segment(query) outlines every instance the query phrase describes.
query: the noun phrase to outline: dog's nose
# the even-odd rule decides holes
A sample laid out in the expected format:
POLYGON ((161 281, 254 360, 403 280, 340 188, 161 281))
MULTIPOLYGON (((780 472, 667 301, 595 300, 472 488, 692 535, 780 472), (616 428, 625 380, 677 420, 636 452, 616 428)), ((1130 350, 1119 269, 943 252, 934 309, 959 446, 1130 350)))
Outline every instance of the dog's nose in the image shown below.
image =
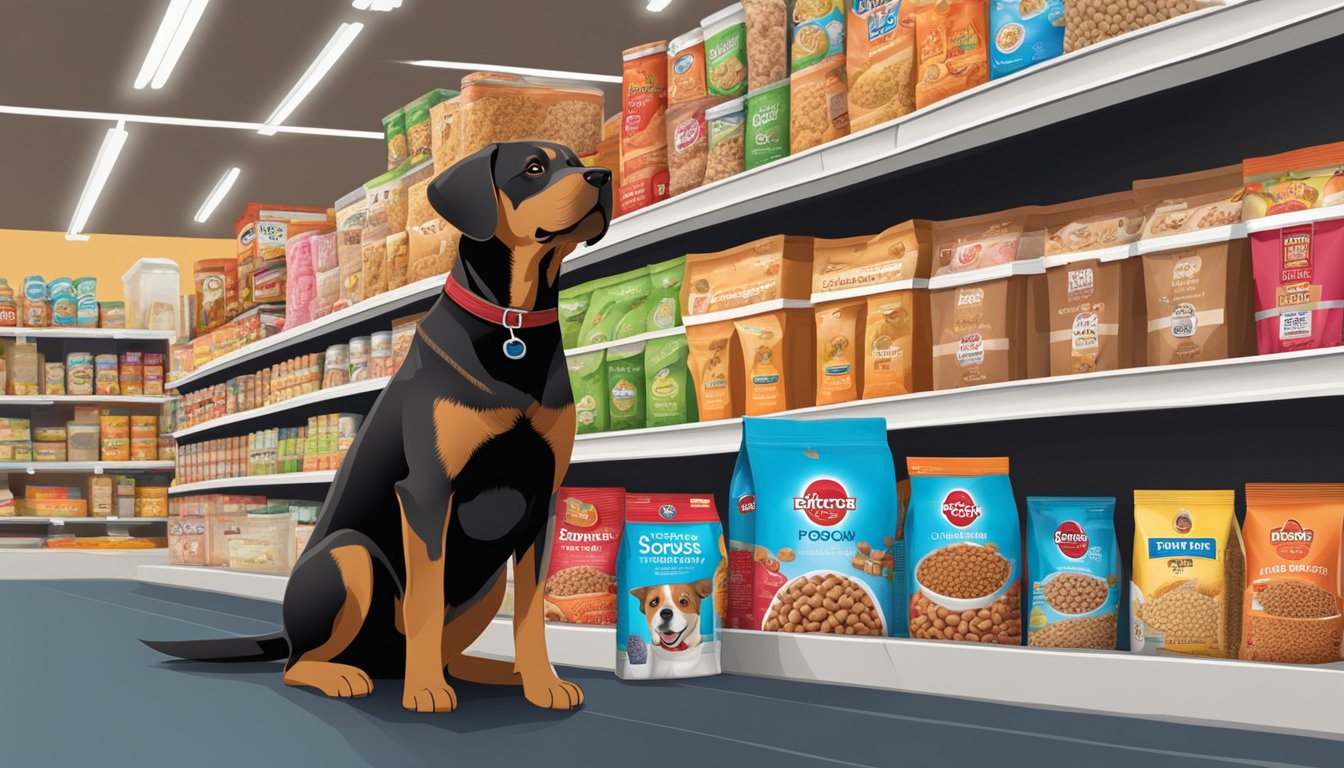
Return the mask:
POLYGON ((663 608, 659 613, 660 618, 664 620, 671 620, 673 616, 672 610, 668 608, 663 608))
POLYGON ((583 177, 587 182, 596 187, 602 187, 610 183, 612 176, 611 170, 603 168, 596 168, 584 172, 583 177))

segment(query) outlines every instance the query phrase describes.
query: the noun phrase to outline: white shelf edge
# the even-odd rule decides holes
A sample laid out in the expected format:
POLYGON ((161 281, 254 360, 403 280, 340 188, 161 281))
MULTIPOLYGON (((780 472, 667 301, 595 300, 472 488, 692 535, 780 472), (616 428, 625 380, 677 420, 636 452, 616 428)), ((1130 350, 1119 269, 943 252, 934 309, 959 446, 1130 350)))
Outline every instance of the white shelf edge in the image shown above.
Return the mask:
POLYGON ((913 278, 896 281, 880 283, 833 291, 811 293, 809 301, 814 306, 820 304, 865 297, 893 292, 928 288, 929 280, 925 278, 913 278))
POLYGON ((175 485, 169 488, 169 495, 173 496, 208 490, 224 490, 234 488, 314 484, 329 484, 335 479, 336 470, 323 470, 228 478, 175 485))
POLYGON ((179 389, 205 377, 211 376, 267 353, 279 350, 345 327, 395 311, 409 304, 433 297, 441 292, 447 273, 424 279, 370 298, 328 315, 247 345, 206 363, 183 377, 165 383, 165 387, 179 389))
POLYGON ((7 523, 14 524, 54 524, 59 526, 71 523, 130 524, 145 524, 167 522, 167 517, 121 517, 115 516, 105 517, 97 516, 53 517, 11 516, 0 516, 0 526, 7 523))
POLYGON ((1244 222, 1247 232, 1252 233, 1336 219, 1344 218, 1344 204, 1330 207, 1308 209, 1252 219, 1244 222))
POLYGON ((1111 262, 1124 260, 1137 256, 1139 252, 1137 241, 1129 244, 1087 251, 1079 251, 1062 253, 1044 256, 1042 260, 1042 266, 1046 269, 1064 266, 1085 261, 1111 262))
POLYGON ((378 378, 327 388, 278 403, 224 416, 173 432, 171 436, 177 440, 228 425, 255 420, 270 415, 317 403, 334 400, 383 389, 391 377, 378 378))
POLYGON ((683 322, 685 326, 695 326, 748 317, 783 309, 805 309, 813 306, 811 301, 799 299, 774 299, 768 301, 755 303, 739 307, 702 314, 694 315, 683 315, 683 322))
POLYGON ((43 328, 23 327, 2 327, 0 331, 0 337, 18 337, 105 340, 134 340, 174 342, 177 338, 176 331, 158 330, 86 328, 80 327, 47 327, 43 328))
POLYGON ((1 461, 0 462, 0 472, 88 472, 99 474, 106 472, 135 471, 151 471, 172 470, 176 467, 174 461, 75 462, 1 461))
POLYGON ((594 352, 645 342, 652 340, 685 334, 685 326, 677 326, 672 328, 662 329, 633 336, 565 350, 566 357, 572 357, 594 352))
POLYGON ((1030 259, 1023 259, 1003 264, 955 273, 934 276, 929 279, 928 287, 931 291, 1017 276, 1043 274, 1045 270, 1045 258, 1039 257, 1030 259))
POLYGON ((1207 228, 1191 232, 1139 240, 1138 251, 1140 255, 1221 243, 1244 238, 1248 235, 1246 222, 1239 222, 1229 225, 1207 228))
POLYGON ((0 580, 41 580, 134 579, 140 566, 167 562, 167 548, 124 550, 103 550, 43 547, 28 549, 12 549, 0 548, 0 580))
POLYGON ((161 404, 173 399, 166 395, 162 396, 146 395, 140 396, 112 395, 51 395, 29 396, 0 395, 0 406, 30 405, 35 406, 47 406, 65 404, 120 404, 127 405, 150 404, 161 404))

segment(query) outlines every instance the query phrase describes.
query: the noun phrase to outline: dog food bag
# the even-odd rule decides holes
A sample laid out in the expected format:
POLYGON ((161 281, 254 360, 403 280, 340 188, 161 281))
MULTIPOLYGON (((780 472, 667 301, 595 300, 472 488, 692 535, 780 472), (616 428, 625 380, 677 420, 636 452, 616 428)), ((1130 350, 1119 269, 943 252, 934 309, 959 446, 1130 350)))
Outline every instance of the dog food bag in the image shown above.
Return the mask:
POLYGON ((789 118, 789 152, 796 154, 849 133, 845 46, 845 3, 841 0, 795 0, 792 14, 795 25, 792 34, 789 118))
POLYGON ((815 307, 816 355, 815 373, 816 381, 815 405, 824 405, 858 400, 863 387, 862 378, 864 370, 861 360, 863 345, 867 303, 863 298, 819 304, 815 307))
POLYGON ((349 304, 356 303, 364 298, 362 282, 363 263, 362 252, 362 234, 368 213, 367 196, 364 188, 360 187, 336 201, 336 218, 337 252, 341 276, 340 299, 349 304))
POLYGON ((629 429, 640 429, 646 427, 645 354, 645 342, 637 342, 606 349, 606 391, 608 399, 609 429, 613 431, 629 429))
POLYGON ((440 174, 456 163, 461 157, 460 150, 462 143, 462 136, 459 120, 459 98, 455 96, 431 106, 430 111, 431 137, 431 153, 433 160, 434 175, 440 174))
POLYGON ((97 327, 98 311, 96 277, 81 277, 74 280, 74 288, 76 296, 77 312, 76 324, 80 327, 97 327))
POLYGON ((1063 375, 1126 368, 1144 364, 1146 336, 1141 261, 1132 257, 1110 261, 1092 258, 1052 260, 1046 257, 1050 334, 1050 375, 1063 375))
POLYGON ((743 440, 730 486, 729 539, 729 625, 736 628, 786 632, 882 636, 891 634, 895 613, 906 609, 894 604, 897 573, 891 538, 897 526, 898 510, 895 471, 883 418, 812 421, 746 418, 743 424, 743 440))
POLYGON ((790 73, 798 73, 829 58, 843 55, 845 48, 845 0, 793 0, 791 19, 793 23, 790 54, 790 73))
POLYGON ((1042 228, 1028 229, 1029 221, 1040 212, 1037 207, 1019 207, 998 212, 939 222, 933 225, 934 260, 932 267, 934 277, 1001 266, 1015 261, 1041 257, 1044 252, 1044 232, 1042 228))
MULTIPOLYGON (((1064 52, 1072 52, 1093 44, 1200 9, 1224 4, 1224 0, 1158 0, 1143 3, 1145 13, 1138 13, 1136 8, 1109 0, 1065 0, 1066 19, 1064 52)), ((1024 4, 1033 1, 1024 0, 1024 4)))
POLYGON ((989 15, 990 33, 992 37, 989 59, 991 79, 998 79, 1043 61, 1063 55, 1064 49, 1066 0, 990 0, 989 15))
POLYGON ((989 78, 986 28, 988 21, 988 0, 920 0, 916 12, 916 26, 918 81, 915 87, 916 108, 922 108, 987 82, 989 78))
POLYGON ((681 325, 680 297, 685 270, 685 256, 673 259, 649 266, 650 293, 647 303, 649 310, 646 330, 650 332, 664 330, 681 325))
POLYGON ((1226 227, 1241 221, 1243 210, 1243 185, 1241 166, 1233 166, 1163 178, 1134 181, 1133 194, 1144 211, 1145 219, 1142 240, 1204 230, 1216 227, 1226 227))
POLYGON ((458 92, 446 89, 435 89, 406 105, 404 109, 404 116, 406 136, 406 158, 416 161, 432 157, 433 143, 433 130, 431 112, 436 105, 456 97, 458 92))
POLYGON ((710 134, 705 111, 724 102, 725 97, 711 97, 670 106, 667 112, 667 130, 670 195, 674 196, 699 187, 704 183, 709 154, 710 134))
POLYGON ((616 623, 617 583, 617 558, 625 516, 625 491, 621 488, 561 488, 557 490, 552 542, 544 588, 544 615, 546 620, 577 624, 612 625, 616 623))
POLYGON ((581 288, 587 291, 588 297, 584 305, 584 313, 574 346, 581 347, 613 341, 616 322, 629 311, 631 302, 639 298, 637 286, 631 285, 624 289, 619 287, 630 275, 624 274, 597 279, 584 284, 581 288))
POLYGON ((915 0, 874 0, 850 4, 846 26, 846 71, 848 83, 848 114, 851 131, 861 131, 913 112, 915 108, 915 0))
POLYGON ((593 291, 591 282, 563 289, 559 293, 557 307, 563 347, 568 350, 579 347, 578 339, 593 291))
POLYGON ((382 118, 387 158, 387 166, 389 170, 396 168, 408 159, 405 114, 403 110, 399 109, 382 118))
POLYGON ((725 179, 742 172, 745 168, 745 98, 739 97, 707 109, 705 114, 709 132, 709 149, 704 180, 706 184, 725 179))
POLYGON ((513 75, 478 72, 464 76, 459 97, 458 118, 462 135, 459 158, 468 156, 493 143, 512 141, 546 141, 558 143, 571 148, 579 158, 595 154, 603 129, 604 99, 602 90, 592 86, 549 79, 535 80, 513 75))
POLYGON ((698 27, 669 41, 667 52, 668 60, 668 105, 673 106, 706 98, 709 94, 707 89, 705 51, 705 41, 702 29, 698 27))
POLYGON ((929 291, 932 341, 932 381, 934 389, 946 389, 1018 380, 1046 375, 1049 370, 1048 327, 1048 308, 1040 275, 1025 275, 964 284, 929 291))
POLYGON ((721 522, 712 496, 660 494, 656 495, 627 494, 626 499, 625 526, 619 547, 617 589, 616 674, 623 679, 665 679, 715 675, 721 671, 720 646, 728 593, 727 561, 721 522))
POLYGON ((745 415, 758 416, 810 406, 815 403, 815 377, 811 369, 816 353, 812 310, 796 309, 768 312, 734 321, 742 363, 744 391, 742 397, 745 415))
POLYGON ((748 89, 747 80, 748 70, 747 66, 746 15, 741 2, 733 4, 703 19, 701 25, 704 37, 706 64, 706 77, 708 94, 714 96, 734 97, 744 95, 748 89))
POLYGON ((1252 232, 1251 239, 1255 288, 1255 320, 1258 350, 1260 354, 1339 346, 1344 323, 1344 218, 1252 232))
POLYGON ((1132 615, 1131 651, 1146 653, 1165 651, 1212 657, 1235 657, 1240 643, 1242 593, 1245 576, 1245 560, 1234 508, 1234 491, 1134 491, 1134 542, 1131 591, 1132 615))
POLYGON ((645 333, 648 327, 651 305, 652 282, 649 271, 645 268, 622 275, 620 281, 611 290, 610 295, 615 297, 612 306, 617 318, 612 329, 612 339, 627 338, 645 333))
POLYGON ((734 321, 726 320, 715 323, 687 326, 686 333, 689 372, 695 391, 694 397, 700 421, 713 421, 740 417, 743 413, 744 375, 742 369, 742 356, 738 350, 734 321))
POLYGON ((920 288, 872 295, 865 298, 863 337, 864 341, 861 398, 870 399, 930 390, 932 386, 932 344, 929 321, 930 311, 929 292, 920 288))
POLYGON ((445 220, 436 217, 421 224, 409 226, 406 231, 409 239, 409 257, 408 280, 414 282, 432 277, 440 277, 450 272, 458 256, 461 233, 445 220))
POLYGON ((409 260, 409 241, 407 232, 404 230, 390 235, 386 238, 385 249, 386 266, 385 271, 388 290, 394 290, 405 286, 408 280, 409 260))
POLYGON ((1246 159, 1242 165, 1244 185, 1243 218, 1247 220, 1282 213, 1344 204, 1344 141, 1331 144, 1320 145, 1271 156, 1246 159))
POLYGON ((748 89, 753 90, 789 77, 789 10, 787 0, 742 0, 746 21, 746 30, 748 89))
POLYGON ((48 284, 47 291, 52 309, 51 313, 52 325, 58 327, 68 327, 75 326, 77 318, 77 303, 72 280, 67 277, 55 278, 48 284))
POLYGON ((1256 346, 1252 310, 1252 280, 1249 242, 1245 238, 1199 246, 1178 248, 1142 255, 1146 298, 1147 328, 1147 361, 1150 366, 1224 359, 1254 354, 1256 346))
POLYGON ((700 315, 780 299, 808 299, 811 281, 813 238, 775 235, 715 253, 691 254, 687 256, 681 299, 683 316, 700 315))
POLYGON ((645 343, 644 360, 646 407, 646 427, 657 427, 688 423, 698 420, 694 388, 689 375, 688 362, 689 347, 685 336, 679 335, 649 340, 645 343))
POLYGON ((910 637, 918 639, 947 640, 1015 645, 1022 644, 1020 585, 1022 574, 1021 545, 1018 511, 1009 478, 1008 458, 911 458, 906 461, 911 480, 911 498, 904 531, 907 562, 907 585, 910 596, 910 637))
POLYGON ((1045 255, 1051 256, 1117 248, 1137 242, 1140 238, 1145 219, 1132 192, 1126 191, 1036 209, 1028 218, 1028 230, 1043 225, 1046 230, 1045 255))
POLYGON ((623 54, 624 68, 622 91, 623 119, 620 142, 621 186, 615 202, 618 216, 629 213, 665 199, 669 196, 668 136, 667 127, 667 43, 660 41, 625 50, 623 54))
POLYGON ((1114 525, 1115 498, 1079 498, 1027 497, 1028 508, 1026 536, 1029 609, 1027 642, 1028 646, 1114 650, 1117 646, 1117 620, 1120 591, 1121 565, 1114 525))
POLYGON ((1243 603, 1243 633, 1239 656, 1247 660, 1288 663, 1323 663, 1339 661, 1344 622, 1340 609, 1344 606, 1340 575, 1344 564, 1344 484, 1246 484, 1247 511, 1242 536, 1246 549, 1246 582, 1243 603))
POLYGON ((927 279, 930 274, 932 246, 932 229, 929 221, 911 220, 888 228, 876 236, 834 239, 820 239, 815 240, 812 280, 813 301, 824 300, 819 294, 865 288, 902 281, 927 279))
POLYGON ((745 99, 745 148, 744 169, 756 168, 790 155, 790 80, 785 79, 749 92, 745 99))

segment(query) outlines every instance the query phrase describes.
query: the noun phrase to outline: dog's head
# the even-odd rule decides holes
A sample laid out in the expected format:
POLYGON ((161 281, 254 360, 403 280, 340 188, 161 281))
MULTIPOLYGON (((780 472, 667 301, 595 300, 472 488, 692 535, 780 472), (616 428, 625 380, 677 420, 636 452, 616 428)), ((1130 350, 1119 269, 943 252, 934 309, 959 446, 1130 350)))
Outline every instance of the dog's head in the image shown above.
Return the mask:
POLYGON ((713 582, 708 579, 703 579, 687 584, 674 584, 644 587, 631 590, 630 594, 640 601, 641 608, 650 627, 651 635, 657 646, 669 651, 687 650, 700 644, 700 608, 702 600, 713 594, 713 582))

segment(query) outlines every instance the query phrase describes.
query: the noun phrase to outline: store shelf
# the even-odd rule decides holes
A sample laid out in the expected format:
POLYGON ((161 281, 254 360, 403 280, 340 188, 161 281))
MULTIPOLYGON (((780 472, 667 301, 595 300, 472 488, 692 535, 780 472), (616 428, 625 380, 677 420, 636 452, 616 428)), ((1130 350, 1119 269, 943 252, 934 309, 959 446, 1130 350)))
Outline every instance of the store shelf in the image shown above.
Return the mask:
MULTIPOLYGON (((807 420, 883 416, 891 430, 1067 416, 1224 405, 1344 395, 1344 347, 1181 365, 1159 366, 1028 380, 799 409, 777 416, 807 420)), ((736 419, 659 428, 577 436, 572 462, 592 462, 737 452, 741 438, 741 421, 736 419)))
POLYGON ((64 395, 20 396, 0 396, 0 406, 46 406, 68 404, 142 405, 158 405, 173 399, 168 396, 152 396, 64 395))
POLYGON ((119 329, 52 327, 43 328, 15 327, 1 327, 0 338, 61 339, 124 340, 161 341, 171 343, 175 341, 177 335, 174 331, 131 329, 119 329))
POLYGON ((215 568, 160 564, 139 565, 132 577, 146 583, 208 591, 274 602, 282 601, 288 577, 274 574, 253 573, 222 568, 215 568))
POLYGON ((1320 42, 1344 33, 1344 3, 1336 0, 1247 0, 1190 14, 1107 41, 993 81, 894 121, 671 198, 617 219, 598 245, 581 247, 565 259, 562 272, 589 266, 677 236, 821 197, 831 193, 1030 132, 1320 42))
POLYGON ((0 549, 0 580, 104 579, 135 579, 139 566, 167 563, 167 548, 143 550, 81 550, 65 548, 51 549, 0 549))
POLYGON ((180 495, 204 491, 259 487, 298 485, 323 485, 331 483, 336 475, 334 470, 313 471, 229 478, 175 485, 169 488, 169 495, 180 495))
POLYGON ((227 425, 258 420, 276 414, 317 403, 333 401, 365 393, 379 391, 385 387, 390 377, 377 378, 324 389, 275 404, 231 414, 173 432, 172 437, 179 441, 187 437, 216 429, 227 425))
POLYGON ((686 326, 697 326, 758 315, 762 313, 788 309, 804 309, 812 307, 812 303, 807 300, 793 299, 775 299, 767 301, 755 303, 739 307, 701 314, 684 316, 683 321, 686 326))
POLYGON ((58 526, 84 524, 143 525, 166 522, 167 517, 120 517, 116 516, 100 517, 91 516, 81 517, 45 517, 23 516, 0 516, 0 526, 9 525, 41 525, 50 524, 58 526))
POLYGON ((1344 218, 1344 205, 1302 210, 1248 220, 1242 224, 1247 232, 1253 233, 1286 227, 1344 218))
POLYGON ((172 471, 175 466, 174 461, 130 461, 68 462, 0 461, 0 472, 25 472, 29 474, 57 472, 102 474, 106 472, 158 471, 172 471))
POLYGON ((408 306, 434 297, 441 292, 447 274, 425 279, 378 295, 320 318, 253 343, 199 366, 196 370, 170 382, 166 386, 179 390, 193 383, 236 367, 264 355, 297 345, 329 333, 379 317, 388 316, 390 329, 392 316, 408 306))
POLYGON ((673 328, 663 329, 616 340, 589 345, 572 349, 565 350, 565 356, 570 357, 617 347, 622 347, 652 340, 685 334, 685 327, 679 326, 673 328))

